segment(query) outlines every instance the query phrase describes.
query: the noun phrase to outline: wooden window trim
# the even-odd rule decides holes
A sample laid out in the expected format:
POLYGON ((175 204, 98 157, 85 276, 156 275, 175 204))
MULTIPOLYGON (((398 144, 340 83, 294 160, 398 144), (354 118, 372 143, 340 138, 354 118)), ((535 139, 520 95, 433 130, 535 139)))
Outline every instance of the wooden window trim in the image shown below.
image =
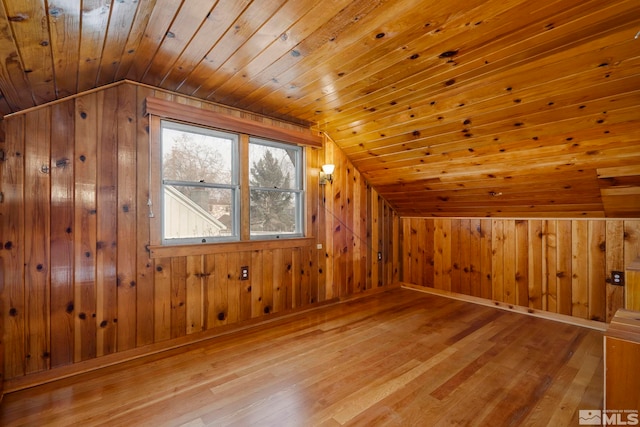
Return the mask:
POLYGON ((207 254, 223 253, 247 251, 258 250, 266 250, 307 247, 311 247, 315 240, 310 237, 296 238, 276 239, 210 243, 204 244, 165 245, 153 245, 148 247, 150 258, 162 258, 182 256, 189 256, 207 254))
POLYGON ((249 178, 249 151, 248 147, 249 143, 249 135, 242 133, 240 137, 239 151, 240 185, 240 241, 250 241, 250 209, 249 178))
POLYGON ((323 140, 320 135, 314 135, 311 130, 304 132, 277 127, 251 120, 213 111, 154 97, 147 97, 145 101, 145 108, 146 114, 173 120, 178 120, 200 125, 266 138, 294 144, 322 148, 323 140))
POLYGON ((162 207, 160 194, 162 190, 161 179, 161 118, 153 115, 149 117, 149 133, 150 137, 149 158, 149 211, 150 233, 150 246, 161 245, 162 240, 161 223, 162 207), (154 213, 155 210, 159 214, 154 213))

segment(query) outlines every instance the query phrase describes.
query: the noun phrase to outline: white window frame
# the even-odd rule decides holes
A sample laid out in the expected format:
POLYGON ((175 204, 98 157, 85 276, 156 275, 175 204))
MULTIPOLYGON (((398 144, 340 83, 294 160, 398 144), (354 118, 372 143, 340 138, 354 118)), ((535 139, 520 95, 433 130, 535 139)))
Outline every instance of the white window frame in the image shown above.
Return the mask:
POLYGON ((169 129, 232 140, 231 159, 231 183, 206 183, 194 181, 179 181, 165 180, 163 176, 164 159, 160 158, 160 193, 162 214, 161 227, 161 239, 162 245, 172 245, 197 244, 236 241, 240 241, 240 229, 241 225, 240 204, 241 191, 240 186, 239 143, 239 135, 233 132, 218 130, 199 125, 179 122, 164 119, 160 120, 160 134, 161 154, 164 141, 164 129, 169 129), (231 210, 230 215, 232 219, 231 234, 224 236, 207 236, 184 238, 167 238, 165 232, 165 212, 164 187, 169 186, 182 186, 199 187, 213 189, 223 189, 231 191, 231 210))
MULTIPOLYGON (((304 236, 305 224, 304 225, 305 213, 305 161, 304 154, 305 150, 299 146, 263 138, 250 136, 249 139, 249 147, 253 144, 289 150, 295 150, 295 164, 296 162, 294 181, 292 188, 282 189, 269 188, 252 186, 248 177, 249 186, 249 201, 252 190, 266 191, 275 191, 285 193, 293 193, 295 198, 295 231, 291 233, 268 233, 260 234, 254 233, 251 229, 251 218, 247 224, 250 240, 269 240, 278 239, 299 238, 304 236)), ((250 170, 252 165, 248 164, 247 170, 250 170)))

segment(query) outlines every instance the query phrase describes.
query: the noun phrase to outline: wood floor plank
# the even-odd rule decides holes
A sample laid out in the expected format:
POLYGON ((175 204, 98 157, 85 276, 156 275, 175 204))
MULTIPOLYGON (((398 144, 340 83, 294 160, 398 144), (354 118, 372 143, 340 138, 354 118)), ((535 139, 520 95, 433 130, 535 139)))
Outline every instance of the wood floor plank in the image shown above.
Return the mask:
POLYGON ((438 296, 401 288, 285 317, 272 322, 198 343, 6 395, 0 409, 0 426, 46 426, 249 426, 384 426, 427 425, 576 425, 578 409, 601 409, 603 393, 602 332, 438 296))

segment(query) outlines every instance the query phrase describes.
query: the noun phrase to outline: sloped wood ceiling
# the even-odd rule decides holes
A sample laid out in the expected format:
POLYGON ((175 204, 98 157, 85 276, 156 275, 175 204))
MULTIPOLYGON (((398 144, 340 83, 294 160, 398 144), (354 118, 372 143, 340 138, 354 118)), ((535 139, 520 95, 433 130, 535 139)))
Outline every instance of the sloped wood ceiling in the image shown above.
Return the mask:
POLYGON ((2 0, 0 14, 0 112, 5 115, 116 81, 126 79, 300 123, 308 124, 331 137, 381 195, 403 216, 612 217, 640 217, 640 3, 636 0, 480 0, 454 1, 430 0, 116 0, 2 0))

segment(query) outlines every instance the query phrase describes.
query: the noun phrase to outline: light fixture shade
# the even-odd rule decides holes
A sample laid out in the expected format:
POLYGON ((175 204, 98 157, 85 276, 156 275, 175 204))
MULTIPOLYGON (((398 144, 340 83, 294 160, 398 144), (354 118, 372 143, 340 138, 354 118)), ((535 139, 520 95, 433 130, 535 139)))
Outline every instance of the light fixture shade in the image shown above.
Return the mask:
POLYGON ((332 175, 335 169, 335 165, 333 164, 324 164, 326 165, 322 165, 322 170, 324 173, 328 175, 332 175))
POLYGON ((332 183, 333 181, 333 173, 335 169, 335 165, 333 164, 326 164, 321 166, 321 170, 319 173, 319 179, 320 177, 319 183, 320 185, 324 185, 328 183, 332 183))

